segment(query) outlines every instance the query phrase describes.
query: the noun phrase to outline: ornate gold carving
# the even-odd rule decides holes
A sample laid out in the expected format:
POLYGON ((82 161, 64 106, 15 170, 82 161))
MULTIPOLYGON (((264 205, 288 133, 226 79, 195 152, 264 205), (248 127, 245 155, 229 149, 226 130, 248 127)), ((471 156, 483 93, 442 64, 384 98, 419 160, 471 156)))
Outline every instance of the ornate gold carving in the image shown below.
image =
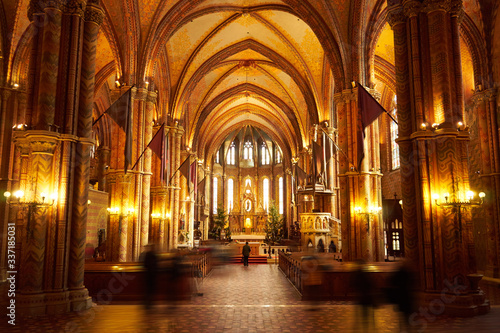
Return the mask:
POLYGON ((53 154, 56 146, 56 142, 54 141, 53 141, 33 140, 35 141, 30 141, 30 147, 33 153, 38 153, 53 154))

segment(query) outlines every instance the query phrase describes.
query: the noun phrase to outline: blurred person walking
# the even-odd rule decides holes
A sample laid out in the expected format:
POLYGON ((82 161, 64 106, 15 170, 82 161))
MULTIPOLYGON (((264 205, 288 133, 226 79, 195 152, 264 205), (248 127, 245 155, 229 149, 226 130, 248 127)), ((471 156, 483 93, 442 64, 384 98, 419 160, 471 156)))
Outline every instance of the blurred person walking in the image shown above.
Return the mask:
POLYGON ((146 251, 141 254, 141 260, 146 271, 145 274, 145 306, 147 310, 151 307, 156 287, 156 283, 158 267, 158 260, 154 245, 150 244, 145 247, 146 251))
POLYGON ((374 308, 376 304, 375 297, 374 284, 368 270, 364 260, 357 260, 357 269, 353 273, 352 286, 357 296, 358 310, 358 318, 355 318, 355 326, 361 325, 361 332, 371 332, 376 331, 374 316, 374 308))

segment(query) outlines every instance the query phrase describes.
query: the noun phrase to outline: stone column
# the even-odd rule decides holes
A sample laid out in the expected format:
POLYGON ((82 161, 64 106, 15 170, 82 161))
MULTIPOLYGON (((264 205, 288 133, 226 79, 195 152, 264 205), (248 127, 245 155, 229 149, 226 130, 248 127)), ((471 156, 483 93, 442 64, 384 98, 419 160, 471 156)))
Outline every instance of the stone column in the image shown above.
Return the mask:
POLYGON ((388 19, 394 31, 395 49, 396 86, 398 101, 398 120, 402 191, 404 206, 403 216, 405 247, 405 256, 413 262, 418 272, 420 294, 424 304, 443 298, 443 294, 449 295, 440 313, 468 316, 489 311, 489 304, 484 303, 484 295, 472 295, 467 289, 469 285, 466 276, 476 272, 470 215, 462 210, 460 215, 458 208, 438 204, 444 200, 431 200, 436 195, 450 194, 449 201, 454 202, 464 200, 466 191, 470 190, 467 155, 469 134, 457 123, 463 120, 463 103, 458 34, 458 18, 462 11, 462 0, 433 1, 406 1, 388 7, 388 19), (449 288, 450 284, 461 290, 460 296, 449 288))
POLYGON ((174 201, 176 182, 175 184, 176 170, 176 153, 175 134, 177 130, 175 127, 169 127, 169 133, 168 131, 169 139, 169 159, 170 177, 168 186, 169 194, 169 212, 170 216, 168 220, 168 249, 173 249, 174 239, 174 233, 173 227, 174 213, 175 199, 174 201))
POLYGON ((54 153, 57 146, 58 135, 45 131, 30 131, 15 139, 16 144, 23 145, 27 143, 31 152, 28 158, 28 173, 29 177, 25 182, 25 195, 20 206, 26 232, 22 247, 23 251, 20 265, 18 294, 16 296, 16 304, 21 314, 40 315, 47 312, 45 299, 44 286, 46 253, 47 239, 47 232, 48 224, 52 219, 52 207, 49 203, 51 193, 55 190, 53 186, 52 172, 54 153))
MULTIPOLYGON (((141 229, 140 227, 141 241, 141 252, 144 252, 144 247, 148 242, 149 232, 150 210, 151 174, 152 176, 152 151, 148 148, 144 154, 143 177, 142 194, 141 229)), ((153 136, 153 113, 157 97, 157 93, 151 91, 147 93, 145 110, 145 114, 144 129, 145 127, 144 142, 146 146, 151 140, 153 136)), ((155 243, 159 246, 161 244, 155 243)), ((155 129, 155 132, 159 129, 155 129)))
POLYGON ((497 89, 488 89, 481 91, 476 91, 472 98, 471 104, 466 113, 466 123, 477 130, 470 132, 471 140, 469 150, 469 169, 471 189, 477 193, 481 191, 486 193, 485 203, 479 208, 474 209, 472 219, 474 227, 474 235, 477 257, 477 270, 484 272, 486 276, 496 278, 500 277, 500 260, 499 243, 500 199, 498 195, 500 191, 500 166, 498 162, 498 143, 495 106, 497 93, 497 89))
MULTIPOLYGON (((143 200, 144 168, 145 158, 144 160, 144 155, 141 157, 142 152, 146 153, 150 149, 144 150, 149 141, 146 141, 146 126, 153 126, 150 124, 146 125, 146 106, 147 90, 143 88, 138 88, 133 98, 136 117, 134 121, 134 136, 136 155, 132 162, 138 161, 133 171, 135 176, 134 178, 135 186, 134 199, 132 205, 134 209, 134 214, 130 217, 133 225, 133 229, 131 241, 132 245, 131 256, 131 261, 137 261, 141 252, 141 239, 142 237, 141 232, 142 228, 143 200)), ((149 203, 148 201, 147 213, 149 216, 149 203)), ((148 132, 151 133, 151 128, 148 132)), ((149 194, 147 199, 149 200, 149 194)))
POLYGON ((98 191, 109 191, 107 187, 107 177, 106 179, 107 168, 109 168, 110 160, 110 155, 111 151, 109 147, 103 146, 102 145, 97 148, 98 158, 97 174, 98 180, 98 191))
POLYGON ((32 99, 33 114, 32 123, 37 130, 51 130, 55 120, 56 96, 59 60, 59 56, 61 29, 61 20, 62 14, 60 8, 56 7, 56 2, 48 2, 44 8, 40 7, 45 4, 35 0, 30 1, 30 19, 34 21, 33 26, 33 34, 42 34, 36 39, 40 44, 34 46, 35 52, 31 54, 39 60, 36 64, 37 75, 32 99))
MULTIPOLYGON (((7 106, 11 92, 10 90, 1 88, 0 93, 0 156, 2 156, 4 161, 9 160, 11 156, 12 125, 16 115, 14 111, 7 112, 7 106)), ((2 234, 7 235, 8 228, 8 211, 6 203, 3 196, 10 186, 9 177, 9 163, 2 163, 0 170, 0 231, 2 234)), ((6 263, 7 255, 7 246, 0 246, 0 282, 6 281, 7 261, 6 263)))
POLYGON ((357 88, 352 88, 335 95, 339 126, 339 146, 344 153, 340 160, 339 180, 340 184, 340 194, 343 198, 340 209, 343 223, 342 228, 343 260, 351 261, 361 259, 368 262, 384 260, 384 251, 382 234, 381 213, 371 212, 371 207, 381 207, 381 193, 380 179, 381 175, 378 171, 379 166, 377 144, 378 124, 375 122, 365 129, 366 137, 364 141, 364 158, 361 164, 361 169, 357 170, 358 155, 362 153, 351 147, 357 147, 358 108, 357 103, 357 88))
MULTIPOLYGON (((179 222, 180 206, 180 189, 181 191, 180 182, 180 172, 176 172, 174 179, 174 202, 172 215, 171 219, 172 219, 173 226, 172 231, 173 235, 173 239, 171 247, 175 249, 178 243, 179 222)), ((181 138, 184 132, 183 128, 179 127, 174 135, 175 141, 175 161, 174 165, 176 166, 174 172, 180 167, 182 161, 181 160, 181 138)))
MULTIPOLYGON (((88 294, 88 290, 84 286, 85 243, 86 239, 90 166, 89 156, 91 147, 94 143, 91 138, 92 134, 92 114, 94 98, 95 71, 96 48, 99 29, 104 13, 101 8, 93 4, 89 4, 85 10, 83 25, 83 33, 79 98, 76 133, 79 139, 76 144, 74 166, 74 178, 72 207, 68 277, 68 288, 70 292, 71 308, 78 311, 89 309, 91 305, 91 299, 88 294)), ((76 24, 76 15, 70 12, 72 26, 76 24)))

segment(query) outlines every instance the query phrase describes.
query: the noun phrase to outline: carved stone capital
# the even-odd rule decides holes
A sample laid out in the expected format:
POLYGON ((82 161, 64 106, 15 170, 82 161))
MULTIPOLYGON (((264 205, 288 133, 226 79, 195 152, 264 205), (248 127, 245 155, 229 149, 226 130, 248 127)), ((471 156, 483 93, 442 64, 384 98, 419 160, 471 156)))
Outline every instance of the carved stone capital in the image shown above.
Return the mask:
POLYGON ((407 21, 407 17, 404 13, 403 8, 401 5, 395 5, 397 6, 390 7, 388 11, 387 18, 389 25, 393 28, 395 25, 404 23, 407 21))
POLYGON ((342 96, 342 93, 336 93, 334 96, 334 101, 335 105, 342 106, 340 105, 344 104, 344 100, 342 96))
POLYGON ((91 4, 89 3, 86 8, 85 13, 84 20, 88 22, 93 22, 99 26, 102 24, 104 16, 104 12, 102 8, 95 4, 91 4))
POLYGON ((451 9, 451 1, 449 0, 424 0, 422 10, 428 13, 436 11, 442 11, 449 12, 451 9))
POLYGON ((422 3, 419 1, 414 0, 412 1, 404 2, 403 9, 405 16, 409 17, 413 17, 418 15, 421 12, 422 8, 422 3))
POLYGON ((450 10, 451 15, 459 18, 460 21, 463 17, 464 13, 464 9, 462 0, 451 0, 450 7, 451 7, 450 10))
POLYGON ((142 101, 146 100, 147 94, 147 90, 143 88, 138 88, 135 93, 135 96, 132 97, 136 100, 140 100, 142 101))
POLYGON ((67 0, 62 2, 62 6, 61 7, 62 11, 64 14, 73 15, 77 15, 83 17, 85 11, 86 5, 86 1, 82 0, 67 0))
POLYGON ((149 90, 146 100, 149 103, 151 103, 155 104, 157 100, 158 94, 156 92, 150 91, 149 90))
POLYGON ((45 3, 41 1, 37 0, 31 0, 28 6, 28 15, 27 15, 31 23, 32 20, 33 22, 33 15, 39 14, 43 14, 44 13, 43 9, 45 8, 45 3))

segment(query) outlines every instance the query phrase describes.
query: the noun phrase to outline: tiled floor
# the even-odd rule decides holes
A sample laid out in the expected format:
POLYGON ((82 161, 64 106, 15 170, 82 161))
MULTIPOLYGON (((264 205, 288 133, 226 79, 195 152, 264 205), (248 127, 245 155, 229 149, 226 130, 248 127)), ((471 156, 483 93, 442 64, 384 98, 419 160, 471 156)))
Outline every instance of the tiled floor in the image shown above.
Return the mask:
MULTIPOLYGON (((233 265, 215 269, 202 287, 203 296, 194 296, 191 302, 185 302, 178 304, 158 304, 148 311, 138 304, 95 306, 85 313, 25 320, 18 326, 9 328, 8 332, 203 332, 399 332, 397 316, 390 305, 375 309, 374 324, 367 328, 362 327, 356 312, 358 306, 344 302, 323 302, 313 307, 308 303, 302 302, 294 289, 274 265, 255 265, 247 267, 233 265)), ((411 328, 411 332, 500 332, 500 307, 496 306, 486 315, 469 318, 443 318, 435 321, 431 316, 425 323, 423 320, 411 328)))

